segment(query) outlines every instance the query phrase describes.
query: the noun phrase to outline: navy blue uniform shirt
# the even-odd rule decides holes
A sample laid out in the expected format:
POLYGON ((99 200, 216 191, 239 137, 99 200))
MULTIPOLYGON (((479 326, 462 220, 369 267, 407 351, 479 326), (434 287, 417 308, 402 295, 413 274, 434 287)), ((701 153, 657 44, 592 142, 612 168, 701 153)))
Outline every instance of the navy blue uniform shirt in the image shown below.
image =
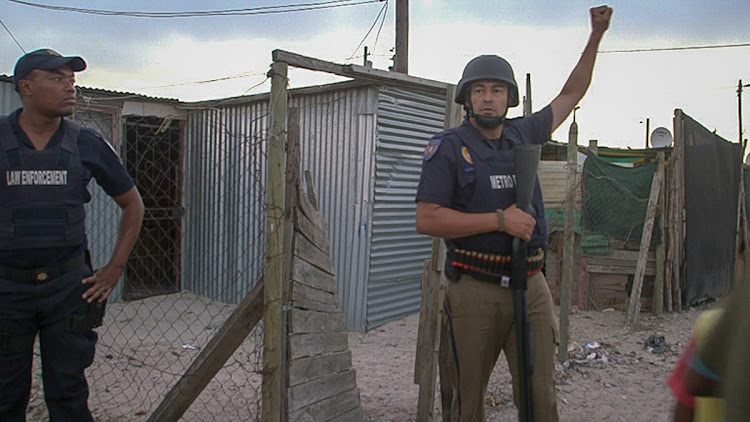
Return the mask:
MULTIPOLYGON (((110 144, 99 134, 92 129, 82 128, 78 140, 78 148, 82 163, 82 178, 81 182, 84 186, 84 202, 88 202, 92 199, 87 187, 93 177, 99 186, 110 196, 116 196, 126 193, 134 186, 134 182, 110 144)), ((21 268, 29 268, 56 265, 68 259, 87 248, 86 241, 82 245, 64 248, 46 248, 15 250, 0 250, 0 264, 21 268)), ((11 126, 17 138, 23 146, 33 149, 33 144, 17 122, 20 109, 10 115, 11 126)), ((62 124, 51 138, 45 149, 53 148, 61 142, 63 135, 64 119, 62 124)))
MULTIPOLYGON (((515 191, 515 171, 513 145, 522 144, 543 144, 551 139, 552 109, 548 106, 530 116, 508 119, 504 122, 501 139, 487 140, 466 118, 460 126, 441 133, 431 139, 426 149, 416 200, 430 203, 468 213, 484 213, 507 208, 516 202, 515 191)), ((511 237, 505 233, 496 232, 482 234, 454 240, 458 247, 474 250, 505 254, 511 251, 511 237)), ((548 235, 541 192, 537 181, 532 206, 537 214, 537 226, 528 245, 532 247, 545 246, 548 235)))

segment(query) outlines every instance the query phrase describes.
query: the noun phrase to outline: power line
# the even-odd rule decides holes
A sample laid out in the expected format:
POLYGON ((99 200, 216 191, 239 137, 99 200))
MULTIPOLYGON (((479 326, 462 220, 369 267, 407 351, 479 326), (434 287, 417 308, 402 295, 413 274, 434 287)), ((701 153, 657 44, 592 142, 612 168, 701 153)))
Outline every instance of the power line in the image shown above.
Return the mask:
POLYGON ((746 47, 750 46, 750 43, 742 43, 738 44, 732 44, 714 45, 698 46, 676 47, 659 48, 639 49, 630 49, 616 50, 598 51, 602 54, 607 53, 623 53, 646 52, 672 51, 689 50, 710 49, 727 48, 742 47, 746 47))
POLYGON ((251 76, 260 76, 266 74, 263 72, 244 72, 244 73, 211 79, 194 81, 163 85, 155 86, 142 87, 137 89, 150 89, 165 88, 182 86, 195 85, 199 85, 223 81, 234 79, 245 78, 251 76))
POLYGON ((325 9, 366 4, 380 2, 385 0, 334 0, 273 6, 266 6, 250 8, 199 11, 165 12, 116 11, 115 10, 91 9, 50 5, 17 0, 8 0, 11 2, 23 5, 50 10, 97 15, 148 18, 183 18, 190 17, 255 15, 274 14, 325 9))
MULTIPOLYGON (((359 50, 359 49, 365 41, 372 31, 380 18, 383 14, 383 18, 381 22, 381 29, 382 27, 382 23, 385 19, 384 11, 387 11, 388 1, 386 0, 385 3, 381 9, 373 22, 373 23, 363 38, 354 50, 351 56, 346 59, 347 61, 353 59, 359 50)), ((380 28, 378 31, 378 37, 380 32, 380 28)))
POLYGON ((3 19, 0 19, 0 23, 5 29, 16 44, 22 51, 25 55, 26 52, 19 42, 10 30, 4 23, 2 20, 3 19))

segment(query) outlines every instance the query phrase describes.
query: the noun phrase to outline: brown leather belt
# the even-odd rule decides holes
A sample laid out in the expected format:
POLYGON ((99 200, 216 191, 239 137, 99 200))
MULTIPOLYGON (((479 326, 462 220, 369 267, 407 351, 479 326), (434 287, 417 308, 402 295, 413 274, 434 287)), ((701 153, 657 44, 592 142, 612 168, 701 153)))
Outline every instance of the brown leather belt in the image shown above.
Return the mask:
MULTIPOLYGON (((457 270, 475 275, 493 277, 508 276, 512 274, 511 255, 499 255, 461 249, 457 249, 453 251, 453 259, 452 264, 457 270)), ((537 253, 527 258, 527 275, 533 275, 540 271, 544 265, 544 252, 543 248, 538 248, 537 253)))
POLYGON ((86 265, 85 253, 81 253, 77 255, 57 266, 30 268, 32 269, 23 269, 4 266, 0 265, 0 279, 10 280, 16 282, 40 284, 53 280, 58 277, 72 271, 82 268, 86 265))

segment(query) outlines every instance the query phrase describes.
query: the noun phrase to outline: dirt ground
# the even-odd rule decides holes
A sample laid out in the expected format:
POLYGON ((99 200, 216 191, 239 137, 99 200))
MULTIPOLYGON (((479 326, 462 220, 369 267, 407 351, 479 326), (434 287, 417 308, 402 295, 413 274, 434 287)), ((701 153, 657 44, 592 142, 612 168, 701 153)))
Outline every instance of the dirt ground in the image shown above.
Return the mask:
MULTIPOLYGON (((574 312, 570 319, 571 330, 569 346, 570 361, 557 367, 556 385, 558 397, 558 407, 561 421, 587 422, 592 421, 646 421, 663 422, 670 421, 674 401, 664 382, 689 339, 694 320, 702 309, 692 309, 682 312, 655 316, 642 312, 637 328, 625 329, 625 312, 610 309, 601 311, 574 312)), ((382 422, 415 421, 419 387, 413 381, 418 315, 413 315, 366 333, 351 333, 349 340, 366 420, 382 422)), ((511 390, 509 371, 502 355, 491 378, 486 401, 488 421, 518 421, 511 390)), ((436 401, 436 413, 440 414, 436 401)))
MULTIPOLYGON (((559 412, 562 421, 669 421, 674 402, 664 382, 689 338, 694 320, 703 309, 695 309, 656 316, 643 312, 635 329, 626 329, 624 311, 609 310, 576 312, 571 315, 570 360, 564 365, 559 365, 556 378, 559 412)), ((228 316, 233 308, 185 292, 122 304, 113 304, 108 311, 108 320, 100 333, 100 340, 94 365, 88 373, 92 389, 90 404, 98 422, 145 421, 168 387, 174 383, 198 352, 228 316)), ((418 313, 365 333, 349 333, 349 343, 366 422, 403 422, 415 420, 419 387, 413 383, 418 320, 418 313)), ((221 421, 257 419, 260 400, 258 349, 262 344, 261 337, 251 335, 215 378, 182 420, 221 421)), ((486 400, 488 421, 518 421, 512 400, 509 372, 502 356, 491 379, 486 400)), ((30 422, 47 421, 46 412, 40 388, 40 369, 37 361, 35 365, 35 381, 28 416, 30 422)), ((441 419, 436 395, 436 422, 441 419)))

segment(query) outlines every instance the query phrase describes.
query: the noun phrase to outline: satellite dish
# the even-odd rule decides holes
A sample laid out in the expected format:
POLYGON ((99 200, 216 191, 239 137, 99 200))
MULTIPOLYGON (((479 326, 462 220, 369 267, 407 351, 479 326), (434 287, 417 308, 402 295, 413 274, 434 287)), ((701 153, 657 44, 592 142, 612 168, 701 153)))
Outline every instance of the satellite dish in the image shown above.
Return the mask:
POLYGON ((671 132, 666 128, 662 127, 658 127, 652 132, 650 140, 651 146, 653 148, 663 148, 671 146, 673 138, 671 132))

